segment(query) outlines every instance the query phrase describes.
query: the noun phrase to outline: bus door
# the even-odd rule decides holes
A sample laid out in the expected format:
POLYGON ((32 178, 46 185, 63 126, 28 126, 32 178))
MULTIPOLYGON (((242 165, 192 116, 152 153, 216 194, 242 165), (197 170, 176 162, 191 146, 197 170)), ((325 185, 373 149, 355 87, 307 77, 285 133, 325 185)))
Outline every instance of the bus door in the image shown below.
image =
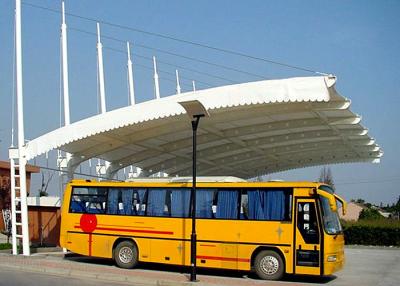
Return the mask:
POLYGON ((316 203, 314 199, 296 199, 296 215, 294 255, 294 272, 297 274, 320 274, 321 238, 319 228, 316 203))

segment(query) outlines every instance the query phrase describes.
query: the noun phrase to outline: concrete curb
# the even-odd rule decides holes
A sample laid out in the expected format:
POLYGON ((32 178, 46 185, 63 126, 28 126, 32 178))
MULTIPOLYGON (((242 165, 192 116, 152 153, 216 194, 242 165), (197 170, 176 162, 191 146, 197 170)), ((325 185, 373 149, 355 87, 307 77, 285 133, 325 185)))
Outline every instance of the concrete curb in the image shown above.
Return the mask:
MULTIPOLYGON (((32 247, 30 248, 31 254, 42 253, 49 253, 58 252, 62 252, 62 248, 58 247, 32 247)), ((0 253, 11 254, 12 254, 12 249, 3 249, 5 250, 0 250, 0 253)))

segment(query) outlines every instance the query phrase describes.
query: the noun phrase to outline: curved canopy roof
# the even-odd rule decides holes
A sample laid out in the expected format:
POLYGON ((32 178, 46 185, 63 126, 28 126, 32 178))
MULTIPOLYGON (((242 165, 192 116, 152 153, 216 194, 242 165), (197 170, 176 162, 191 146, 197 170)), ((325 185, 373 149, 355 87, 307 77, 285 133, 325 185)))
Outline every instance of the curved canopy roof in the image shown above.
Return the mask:
POLYGON ((201 101, 211 116, 200 121, 198 132, 198 176, 225 175, 249 178, 257 175, 322 164, 353 162, 378 162, 383 153, 365 128, 360 123, 361 117, 349 110, 350 101, 337 93, 334 87, 336 80, 333 76, 326 77, 320 76, 260 81, 214 88, 170 96, 122 108, 88 118, 50 132, 27 143, 25 153, 28 160, 53 149, 61 149, 72 154, 71 166, 76 166, 81 162, 93 157, 105 159, 111 163, 108 171, 111 175, 125 166, 133 165, 142 168, 150 174, 162 171, 172 175, 186 176, 191 174, 192 154, 192 133, 189 119, 179 102, 193 100, 201 101))

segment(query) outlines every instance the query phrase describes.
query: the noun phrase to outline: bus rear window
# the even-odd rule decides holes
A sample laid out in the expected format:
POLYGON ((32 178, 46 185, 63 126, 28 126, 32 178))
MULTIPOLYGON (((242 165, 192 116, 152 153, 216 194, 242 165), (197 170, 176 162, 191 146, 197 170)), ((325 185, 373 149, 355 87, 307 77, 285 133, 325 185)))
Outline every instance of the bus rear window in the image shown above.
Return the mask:
POLYGON ((87 213, 100 214, 105 213, 107 197, 107 190, 103 188, 78 187, 77 187, 74 186, 71 199, 70 210, 71 213, 87 213))

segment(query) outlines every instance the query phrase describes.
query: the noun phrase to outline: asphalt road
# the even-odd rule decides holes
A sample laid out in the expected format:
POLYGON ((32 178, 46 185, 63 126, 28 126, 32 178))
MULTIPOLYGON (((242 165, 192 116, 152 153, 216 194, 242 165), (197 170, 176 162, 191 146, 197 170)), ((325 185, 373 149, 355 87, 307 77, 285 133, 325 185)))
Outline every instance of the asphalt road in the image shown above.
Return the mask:
POLYGON ((0 286, 20 286, 24 285, 39 286, 101 286, 108 286, 113 285, 117 286, 121 285, 133 285, 132 283, 128 284, 128 283, 103 282, 94 279, 80 278, 64 276, 54 275, 41 273, 37 273, 16 271, 11 269, 0 269, 0 286))
MULTIPOLYGON (((372 286, 382 285, 383 286, 396 286, 400 285, 400 248, 394 248, 358 247, 355 246, 345 249, 346 261, 345 268, 329 277, 307 276, 290 275, 285 277, 282 282, 275 282, 265 281, 266 285, 294 285, 315 285, 338 286, 355 286, 359 285, 372 286)), ((230 277, 234 286, 240 281, 236 279, 250 280, 257 282, 262 282, 252 273, 223 270, 203 269, 197 270, 200 275, 219 277, 230 277)), ((153 271, 164 271, 180 273, 186 271, 180 267, 152 264, 138 266, 143 269, 153 271)), ((70 258, 70 260, 92 264, 112 265, 112 261, 84 257, 70 258)))
MULTIPOLYGON (((54 256, 19 257, 9 256, 0 256, 0 285, 41 285, 45 286, 70 285, 98 285, 195 285, 188 282, 187 269, 180 267, 152 264, 141 264, 138 268, 130 270, 123 270, 115 267, 111 260, 86 257, 73 257, 65 258, 54 256)), ((254 274, 243 272, 220 270, 211 270, 199 269, 197 286, 213 286, 217 285, 226 286, 242 285, 247 286, 259 285, 280 286, 302 285, 351 286, 363 285, 370 286, 395 286, 400 285, 400 248, 384 248, 352 247, 346 249, 346 264, 344 269, 332 276, 326 277, 300 276, 286 276, 284 281, 263 281, 256 278, 254 274)))
POLYGON ((346 264, 343 270, 335 274, 336 278, 326 285, 332 286, 353 285, 351 286, 362 285, 381 286, 385 285, 395 286, 400 285, 400 248, 383 248, 385 249, 367 248, 364 247, 360 248, 354 248, 346 249, 345 253, 346 255, 346 264))

